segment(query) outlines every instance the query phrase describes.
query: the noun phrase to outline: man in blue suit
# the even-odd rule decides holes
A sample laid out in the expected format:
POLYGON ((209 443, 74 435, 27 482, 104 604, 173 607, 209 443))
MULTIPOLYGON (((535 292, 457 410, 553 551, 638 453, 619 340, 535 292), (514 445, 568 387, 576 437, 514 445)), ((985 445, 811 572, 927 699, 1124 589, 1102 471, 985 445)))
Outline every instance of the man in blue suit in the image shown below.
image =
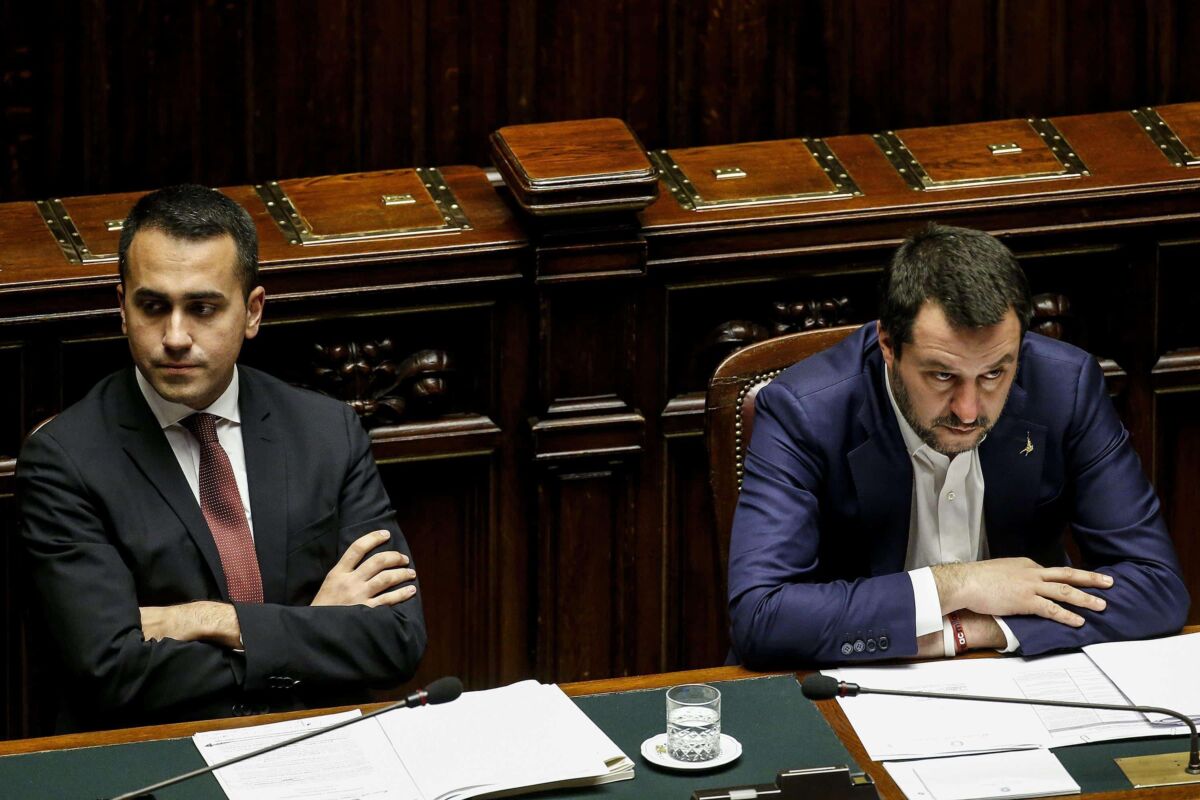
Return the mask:
POLYGON ((1025 277, 1009 251, 993 237, 978 231, 933 225, 901 245, 884 277, 881 317, 830 349, 786 370, 757 395, 755 422, 730 544, 729 600, 735 653, 748 665, 759 667, 955 654, 975 647, 1030 655, 1110 640, 1141 638, 1178 631, 1186 619, 1189 599, 1157 500, 1107 394, 1102 373, 1092 355, 1065 343, 1027 332, 1032 302, 1025 277), (1069 567, 1061 536, 1069 524, 1088 570, 1069 567))

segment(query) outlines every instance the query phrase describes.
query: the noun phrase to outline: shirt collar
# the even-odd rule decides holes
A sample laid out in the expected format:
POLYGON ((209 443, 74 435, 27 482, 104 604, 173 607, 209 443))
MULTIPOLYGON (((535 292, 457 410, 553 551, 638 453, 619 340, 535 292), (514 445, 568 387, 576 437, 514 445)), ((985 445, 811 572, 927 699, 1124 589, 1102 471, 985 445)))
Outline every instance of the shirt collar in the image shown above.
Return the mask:
MULTIPOLYGON (((197 412, 189 406, 164 399, 135 366, 135 376, 140 390, 160 426, 164 429, 197 412)), ((223 419, 240 424, 239 395, 239 374, 236 366, 229 384, 225 390, 209 407, 200 410, 223 419)))

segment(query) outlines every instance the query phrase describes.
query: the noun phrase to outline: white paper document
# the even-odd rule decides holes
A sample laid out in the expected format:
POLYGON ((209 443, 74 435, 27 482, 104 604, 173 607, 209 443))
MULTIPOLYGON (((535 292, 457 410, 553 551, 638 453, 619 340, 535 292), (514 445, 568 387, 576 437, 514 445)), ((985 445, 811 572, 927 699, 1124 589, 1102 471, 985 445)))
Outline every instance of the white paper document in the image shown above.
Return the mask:
MULTIPOLYGON (((1083 648, 1086 655, 1107 675, 1134 704, 1167 707, 1187 715, 1194 721, 1200 721, 1200 683, 1197 679, 1197 668, 1200 664, 1200 632, 1144 641, 1117 642, 1091 645, 1083 648)), ((1180 725, 1175 718, 1165 715, 1149 715, 1153 723, 1168 725, 1180 725)))
MULTIPOLYGON (((516 790, 590 785, 634 778, 634 763, 556 686, 527 681, 503 688, 462 694, 456 701, 439 705, 397 710, 215 772, 229 800, 460 800, 516 790)), ((360 714, 354 712, 196 735, 192 739, 209 765, 360 714)))
POLYGON ((884 767, 909 800, 989 800, 993 798, 1027 798, 1080 793, 1080 788, 1051 751, 1038 749, 946 758, 886 763, 884 767))
MULTIPOLYGON (((1044 746, 1047 737, 1044 727, 1028 706, 871 695, 861 695, 837 700, 872 760, 880 761, 986 752, 1044 746)), ((999 659, 950 661, 887 667, 872 667, 828 670, 824 673, 838 679, 872 688, 1017 696, 1016 687, 1003 685, 998 672, 990 663, 999 659)))
POLYGON ((633 777, 633 762, 556 686, 527 681, 499 689, 466 693, 454 702, 380 717, 381 726, 409 768, 422 797, 428 800, 454 800, 522 788, 535 783, 542 789, 587 777, 593 784, 633 777))
MULTIPOLYGON (((1140 713, 868 695, 838 700, 873 760, 920 758, 1038 747, 1055 747, 1104 740, 1154 736, 1183 731, 1183 727, 1168 729, 1152 725, 1140 713)), ((1085 654, 1074 653, 1030 659, 1014 658, 944 661, 909 665, 829 670, 825 674, 868 687, 1124 705, 1131 703, 1085 654)))
MULTIPOLYGON (((409 800, 419 800, 420 796, 392 747, 382 735, 376 720, 371 719, 216 771, 215 776, 229 800, 409 800)), ((358 710, 342 713, 245 728, 195 734, 192 738, 206 763, 210 765, 360 715, 358 710)))

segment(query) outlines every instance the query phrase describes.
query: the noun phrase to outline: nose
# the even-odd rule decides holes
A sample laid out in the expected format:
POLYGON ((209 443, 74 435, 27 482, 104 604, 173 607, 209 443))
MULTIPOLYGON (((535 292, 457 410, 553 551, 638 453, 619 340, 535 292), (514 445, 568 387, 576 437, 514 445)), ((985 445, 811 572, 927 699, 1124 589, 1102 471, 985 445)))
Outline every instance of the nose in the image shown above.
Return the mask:
POLYGON ((976 421, 979 411, 979 394, 977 386, 973 382, 965 381, 956 388, 951 398, 950 407, 951 412, 964 424, 972 424, 976 421))
POLYGON ((191 346, 192 342, 186 322, 186 317, 182 310, 177 310, 170 314, 167 320, 162 342, 165 349, 169 351, 187 350, 191 346))

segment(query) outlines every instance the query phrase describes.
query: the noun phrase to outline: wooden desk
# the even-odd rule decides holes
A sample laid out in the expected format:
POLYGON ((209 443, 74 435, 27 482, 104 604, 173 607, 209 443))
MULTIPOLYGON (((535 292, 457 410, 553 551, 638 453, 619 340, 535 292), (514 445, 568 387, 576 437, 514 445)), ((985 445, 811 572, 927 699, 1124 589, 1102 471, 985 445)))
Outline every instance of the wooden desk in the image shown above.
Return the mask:
MULTIPOLYGON (((309 715, 314 712, 288 713, 146 727, 0 742, 0 756, 42 751, 187 737, 197 732, 235 728, 281 721, 309 715)), ((562 688, 569 697, 665 687, 682 683, 726 681, 781 673, 757 673, 738 666, 715 668, 563 684, 562 688)), ((830 701, 817 704, 822 714, 854 758, 873 778, 883 800, 906 800, 880 762, 871 761, 839 705, 830 701)), ((1085 795, 1100 800, 1118 800, 1144 798, 1159 800, 1194 800, 1200 792, 1200 787, 1193 785, 1170 788, 1132 790, 1085 795)), ((382 706, 378 704, 362 708, 366 711, 382 706)), ((795 676, 800 679, 809 672, 798 672, 795 676)), ((642 759, 636 754, 630 754, 638 763, 642 759)), ((761 781, 774 777, 763 775, 761 781)), ((328 711, 348 710, 341 708, 328 711)))

